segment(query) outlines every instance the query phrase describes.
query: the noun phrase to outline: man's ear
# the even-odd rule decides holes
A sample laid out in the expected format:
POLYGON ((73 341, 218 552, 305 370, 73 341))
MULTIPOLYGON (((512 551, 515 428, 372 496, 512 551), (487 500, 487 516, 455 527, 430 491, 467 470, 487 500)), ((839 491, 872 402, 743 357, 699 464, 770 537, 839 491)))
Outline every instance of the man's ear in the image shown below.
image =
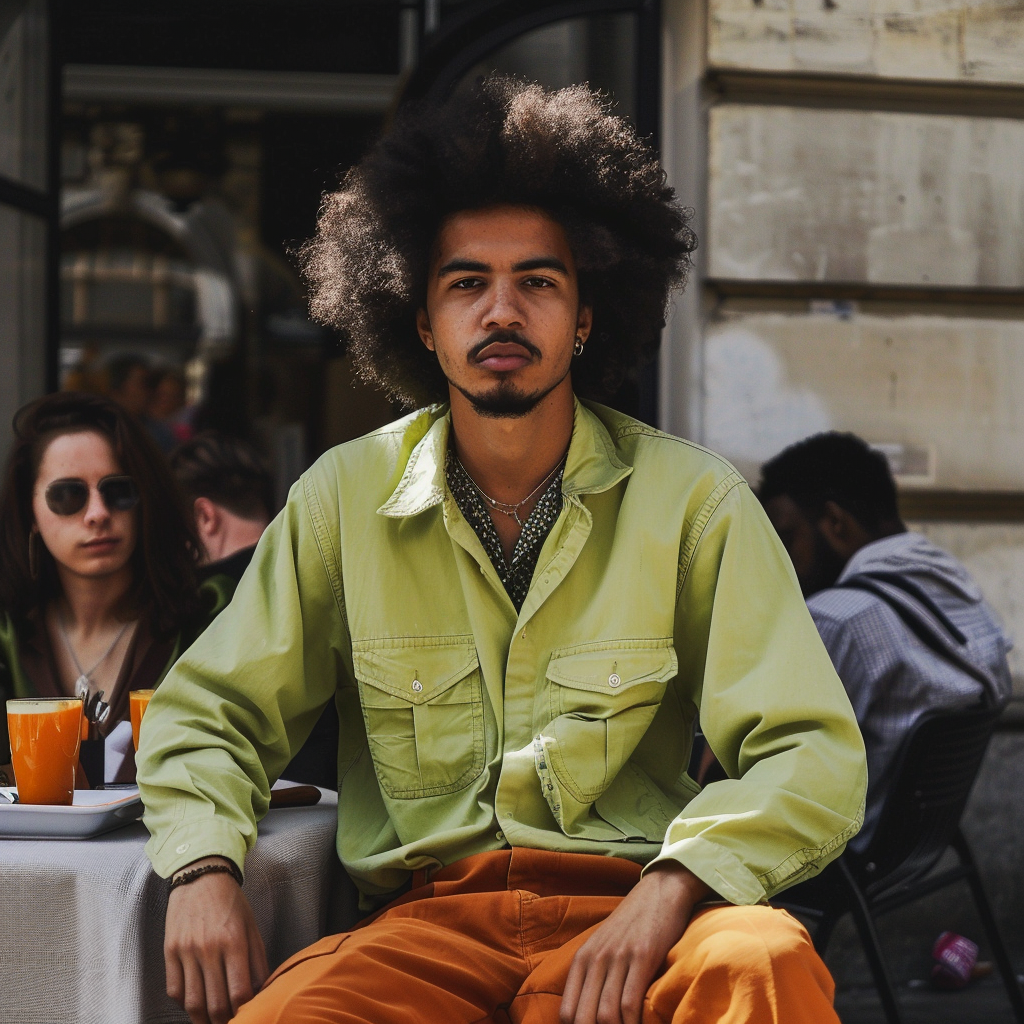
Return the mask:
POLYGON ((849 512, 833 501, 829 500, 825 502, 823 513, 818 522, 819 529, 831 547, 840 555, 849 558, 872 539, 860 522, 849 512))
POLYGON ((197 530, 201 540, 205 541, 216 534, 220 530, 222 523, 222 518, 220 510, 216 504, 206 497, 199 497, 194 500, 194 516, 197 530))
POLYGON ((587 305, 580 305, 577 320, 576 333, 585 343, 591 332, 593 323, 593 311, 591 306, 587 305))
POLYGON ((431 351, 435 351, 435 345, 428 315, 426 309, 422 307, 418 311, 416 317, 416 322, 417 330, 422 341, 427 348, 431 351))

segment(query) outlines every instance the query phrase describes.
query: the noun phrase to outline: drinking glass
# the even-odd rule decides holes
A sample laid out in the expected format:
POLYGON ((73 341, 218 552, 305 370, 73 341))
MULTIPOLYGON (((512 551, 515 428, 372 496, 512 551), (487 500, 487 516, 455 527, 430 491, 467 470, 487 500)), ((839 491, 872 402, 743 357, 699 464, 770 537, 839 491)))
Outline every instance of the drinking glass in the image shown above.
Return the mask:
POLYGON ((27 804, 72 805, 81 742, 84 707, 82 698, 30 698, 7 700, 7 711, 12 760, 20 803, 27 804))

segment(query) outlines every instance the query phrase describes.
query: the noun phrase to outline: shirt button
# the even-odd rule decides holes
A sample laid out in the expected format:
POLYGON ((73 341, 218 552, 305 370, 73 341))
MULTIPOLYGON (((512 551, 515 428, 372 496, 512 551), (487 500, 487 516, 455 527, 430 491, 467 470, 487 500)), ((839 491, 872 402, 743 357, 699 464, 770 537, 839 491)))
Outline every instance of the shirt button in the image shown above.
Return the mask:
POLYGON ((503 832, 499 830, 495 836, 496 840, 500 843, 505 843, 505 836, 503 832))
POLYGON ((418 679, 414 679, 412 683, 412 687, 413 691, 418 693, 423 690, 423 685, 418 679))
POLYGON ((183 854, 189 849, 190 845, 189 843, 182 843, 177 847, 175 852, 178 854, 183 854))
POLYGON ((608 678, 608 682, 609 686, 613 688, 617 688, 621 683, 621 679, 619 675, 613 672, 608 678))

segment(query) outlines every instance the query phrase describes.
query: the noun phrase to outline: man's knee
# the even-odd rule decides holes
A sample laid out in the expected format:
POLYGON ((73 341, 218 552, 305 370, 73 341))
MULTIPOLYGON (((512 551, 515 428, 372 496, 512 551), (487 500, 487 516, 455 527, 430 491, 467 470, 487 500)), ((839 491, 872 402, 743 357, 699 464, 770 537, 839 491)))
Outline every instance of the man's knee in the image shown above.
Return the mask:
POLYGON ((717 908, 699 916, 691 925, 698 933, 694 951, 704 971, 720 969, 745 975, 769 972, 775 975, 791 966, 796 967, 810 959, 818 960, 805 928, 786 912, 765 906, 717 908))

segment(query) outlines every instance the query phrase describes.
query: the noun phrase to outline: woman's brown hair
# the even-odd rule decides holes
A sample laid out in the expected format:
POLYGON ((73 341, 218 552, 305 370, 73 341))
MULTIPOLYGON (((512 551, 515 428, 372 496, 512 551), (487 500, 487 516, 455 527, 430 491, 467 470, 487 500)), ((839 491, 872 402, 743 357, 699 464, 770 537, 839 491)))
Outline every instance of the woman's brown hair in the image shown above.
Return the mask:
POLYGON ((58 436, 91 431, 107 438, 124 473, 132 477, 139 491, 137 543, 131 557, 133 583, 124 603, 134 612, 150 616, 151 627, 161 635, 189 626, 200 612, 195 569, 199 543, 192 520, 161 452, 139 424, 117 405, 101 396, 72 392, 62 392, 46 396, 18 410, 13 420, 14 438, 0 495, 0 610, 9 614, 17 627, 25 628, 31 612, 40 611, 61 592, 54 560, 37 538, 35 567, 28 550, 33 521, 32 498, 39 467, 48 445, 58 436))

